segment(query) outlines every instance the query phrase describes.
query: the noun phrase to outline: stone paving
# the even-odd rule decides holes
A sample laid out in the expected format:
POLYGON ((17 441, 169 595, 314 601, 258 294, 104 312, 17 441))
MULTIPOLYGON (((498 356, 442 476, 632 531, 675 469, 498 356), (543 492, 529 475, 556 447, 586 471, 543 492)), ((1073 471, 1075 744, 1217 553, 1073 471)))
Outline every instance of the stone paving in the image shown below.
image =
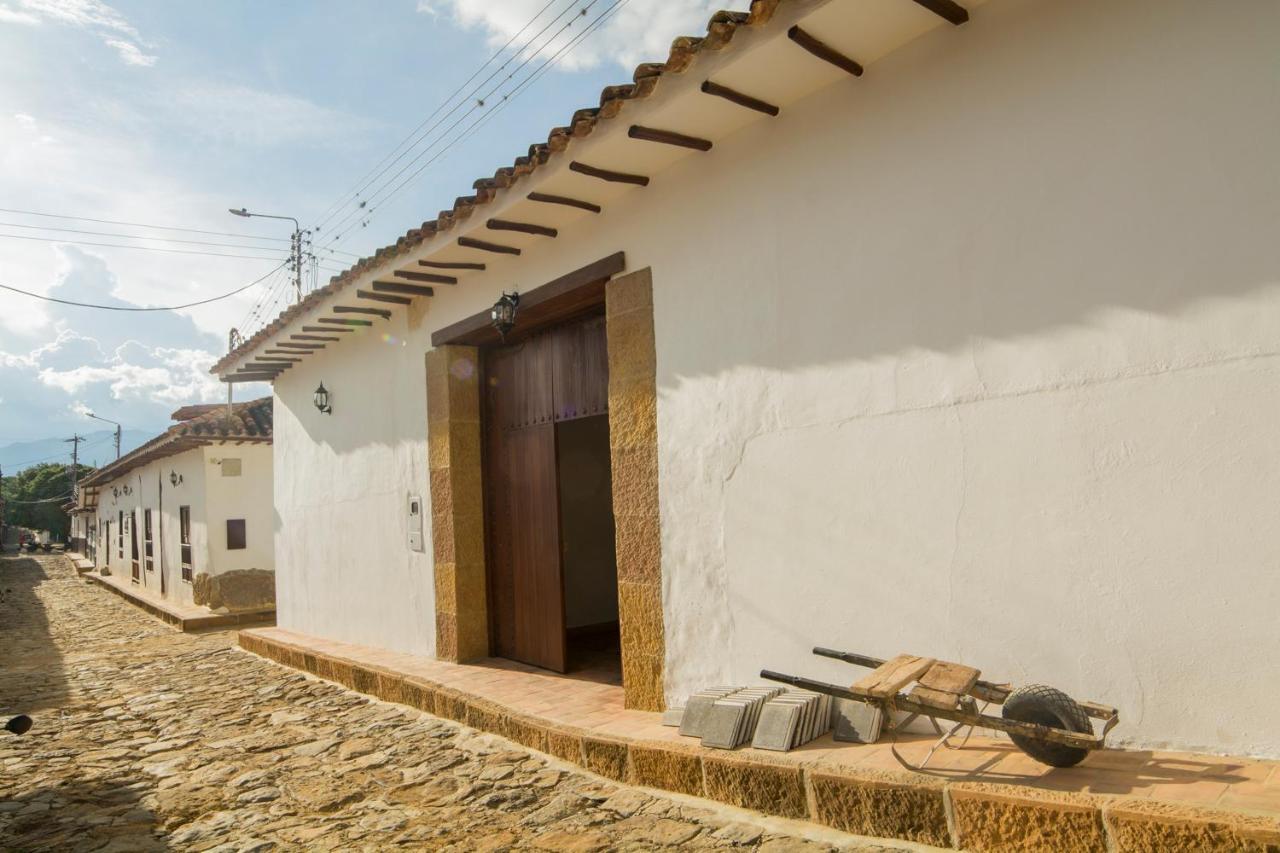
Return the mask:
POLYGON ((888 850, 845 835, 689 799, 673 798, 595 778, 502 739, 413 710, 372 701, 339 686, 302 675, 234 648, 234 631, 181 634, 77 576, 64 556, 0 556, 0 634, 6 658, 0 677, 0 716, 29 712, 36 726, 21 738, 0 732, 0 850, 162 850, 255 851, 276 849, 596 850, 729 849, 779 851, 888 850))

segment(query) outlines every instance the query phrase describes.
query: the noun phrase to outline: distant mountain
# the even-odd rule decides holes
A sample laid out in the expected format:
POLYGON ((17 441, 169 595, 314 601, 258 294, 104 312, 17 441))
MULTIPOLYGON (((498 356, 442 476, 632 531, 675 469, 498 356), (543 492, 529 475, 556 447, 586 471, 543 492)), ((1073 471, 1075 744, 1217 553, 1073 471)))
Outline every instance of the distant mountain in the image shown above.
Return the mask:
MULTIPOLYGON (((0 468, 6 478, 31 465, 47 462, 70 463, 72 445, 59 436, 32 441, 20 442, 0 446, 0 468)), ((115 460, 114 429, 80 433, 87 440, 80 442, 79 459, 82 464, 101 466, 115 460)), ((121 453, 127 453, 154 437, 153 433, 142 430, 127 429, 122 431, 121 453)))

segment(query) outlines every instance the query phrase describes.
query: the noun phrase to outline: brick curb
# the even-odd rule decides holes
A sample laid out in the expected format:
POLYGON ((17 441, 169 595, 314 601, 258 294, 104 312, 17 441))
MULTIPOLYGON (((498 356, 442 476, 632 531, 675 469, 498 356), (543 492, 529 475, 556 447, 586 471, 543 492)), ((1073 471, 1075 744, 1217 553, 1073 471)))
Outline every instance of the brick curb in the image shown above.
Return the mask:
POLYGON ((1010 785, 946 781, 906 773, 792 763, 668 743, 601 735, 525 714, 513 713, 497 703, 437 683, 271 639, 249 630, 238 633, 239 645, 247 651, 386 701, 402 704, 506 738, 620 782, 697 796, 777 816, 801 819, 864 836, 905 841, 969 851, 1050 850, 1065 853, 1175 853, 1179 851, 1280 851, 1280 818, 1115 796, 1049 792, 1010 785))

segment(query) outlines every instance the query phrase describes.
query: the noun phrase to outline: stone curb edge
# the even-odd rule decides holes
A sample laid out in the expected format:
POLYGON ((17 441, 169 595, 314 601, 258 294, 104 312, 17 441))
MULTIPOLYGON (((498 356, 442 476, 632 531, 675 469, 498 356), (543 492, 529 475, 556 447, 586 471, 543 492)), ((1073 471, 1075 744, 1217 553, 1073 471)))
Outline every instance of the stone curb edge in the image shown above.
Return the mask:
POLYGON ((907 841, 952 849, 976 851, 1052 850, 1056 853, 1127 853, 1131 851, 1252 851, 1280 853, 1280 819, 1130 798, 1053 792, 982 783, 951 782, 890 772, 810 766, 725 753, 709 754, 697 747, 600 735, 509 710, 497 703, 426 680, 271 639, 248 629, 238 633, 238 644, 247 651, 385 701, 403 704, 511 740, 619 782, 697 796, 772 815, 809 821, 862 836, 907 841))

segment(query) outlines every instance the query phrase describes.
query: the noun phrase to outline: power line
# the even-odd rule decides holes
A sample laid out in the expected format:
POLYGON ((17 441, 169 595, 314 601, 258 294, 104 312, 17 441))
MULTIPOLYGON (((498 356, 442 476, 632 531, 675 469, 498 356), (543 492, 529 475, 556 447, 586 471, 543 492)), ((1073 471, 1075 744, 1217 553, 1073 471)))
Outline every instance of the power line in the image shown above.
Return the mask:
MULTIPOLYGON (((464 139, 468 138, 484 124, 541 77, 550 66, 556 63, 588 36, 597 30, 606 20, 629 2, 629 0, 614 0, 613 4, 603 11, 581 32, 535 69, 493 106, 427 161, 423 163, 390 192, 377 201, 383 204, 399 193, 424 170, 464 139)), ((445 131, 441 138, 468 117, 477 107, 473 107, 445 131)), ((551 44, 572 22, 571 20, 546 43, 551 44)), ((584 15, 598 0, 592 0, 582 11, 584 15)), ((341 245, 341 237, 335 239, 334 245, 341 245)), ((521 69, 517 68, 507 80, 521 69)), ((534 55, 541 53, 542 47, 534 55)))
POLYGON ((105 310, 135 312, 175 311, 207 304, 228 298, 250 288, 264 280, 281 268, 283 263, 266 274, 243 286, 223 294, 203 300, 175 306, 142 307, 128 306, 114 306, 86 303, 46 296, 17 288, 8 285, 0 284, 0 288, 45 301, 72 306, 105 310))
MULTIPOLYGON (((313 229, 317 231, 334 217, 342 206, 359 197, 360 193, 374 180, 383 173, 378 171, 382 167, 408 143, 410 143, 427 124, 487 67, 495 60, 540 17, 558 0, 549 0, 528 22, 500 48, 496 51, 427 116, 423 121, 361 178, 357 182, 356 187, 343 194, 320 215, 318 224, 313 229)), ((389 168, 417 144, 413 142, 386 168, 389 168)), ((570 0, 569 6, 573 5, 574 0, 570 0)))
POLYGON ((105 232, 45 226, 28 225, 19 223, 0 222, 0 227, 14 227, 31 230, 52 231, 75 234, 132 239, 158 241, 190 245, 248 249, 258 251, 270 251, 269 247, 244 244, 191 240, 158 236, 135 235, 116 232, 105 232))
POLYGON ((75 240, 27 235, 0 234, 0 238, 4 238, 28 240, 100 247, 132 249, 169 253, 257 260, 276 260, 278 256, 256 256, 177 249, 168 249, 160 247, 139 246, 75 240))
POLYGON ((50 218, 73 220, 105 224, 168 230, 216 236, 224 236, 280 242, 288 242, 288 238, 282 238, 225 232, 221 232, 183 227, 148 224, 55 214, 16 209, 10 209, 0 208, 0 212, 50 218))
MULTIPOLYGON (((478 98, 472 106, 439 134, 435 141, 413 158, 372 192, 372 198, 362 204, 361 208, 346 215, 334 228, 345 228, 367 208, 367 212, 371 215, 376 206, 396 194, 407 182, 415 177, 429 164, 439 159, 439 153, 432 157, 386 196, 378 195, 415 163, 430 154, 432 148, 439 145, 449 133, 478 109, 483 109, 496 92, 559 38, 567 28, 573 24, 576 17, 583 16, 600 0, 591 0, 579 12, 575 18, 571 18, 537 49, 530 54, 512 71, 496 85, 478 98)), ((571 3, 529 40, 526 48, 540 37, 573 8, 571 3)), ((460 102, 431 127, 431 131, 437 127, 460 107, 460 102)), ((483 82, 482 87, 508 64, 509 59, 483 82)), ((342 235, 340 234, 325 246, 338 245, 342 235)), ((454 143, 449 143, 444 150, 451 148, 454 143)))

